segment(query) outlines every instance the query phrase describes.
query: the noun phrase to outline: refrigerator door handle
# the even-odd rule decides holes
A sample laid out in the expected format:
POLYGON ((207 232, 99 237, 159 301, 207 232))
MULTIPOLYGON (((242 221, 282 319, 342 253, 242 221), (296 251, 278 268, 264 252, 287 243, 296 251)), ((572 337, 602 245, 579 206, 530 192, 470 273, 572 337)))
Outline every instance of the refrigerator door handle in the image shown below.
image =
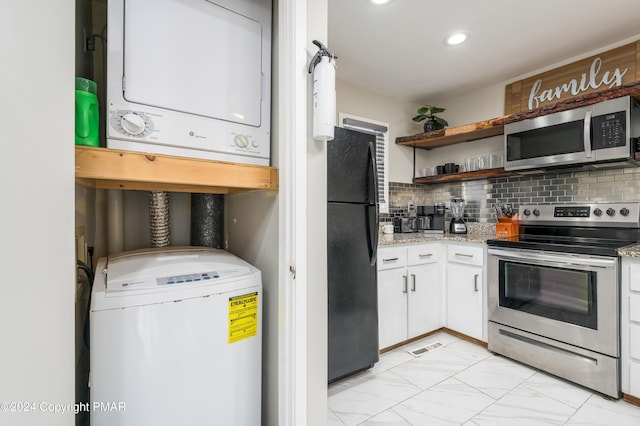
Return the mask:
POLYGON ((364 213, 366 217, 366 228, 368 233, 367 237, 367 241, 369 246, 368 249, 370 260, 370 265, 375 267, 377 258, 378 234, 379 221, 377 205, 373 204, 374 205, 367 205, 365 209, 364 213), (373 215, 370 213, 373 208, 373 215))
POLYGON ((375 219, 373 224, 369 223, 369 212, 366 213, 367 217, 368 231, 370 234, 368 237, 369 244, 370 264, 372 266, 376 265, 379 231, 379 216, 377 199, 378 197, 378 188, 377 175, 376 160, 375 143, 369 143, 369 180, 373 187, 373 193, 374 199, 370 201, 369 209, 374 208, 374 215, 375 219))

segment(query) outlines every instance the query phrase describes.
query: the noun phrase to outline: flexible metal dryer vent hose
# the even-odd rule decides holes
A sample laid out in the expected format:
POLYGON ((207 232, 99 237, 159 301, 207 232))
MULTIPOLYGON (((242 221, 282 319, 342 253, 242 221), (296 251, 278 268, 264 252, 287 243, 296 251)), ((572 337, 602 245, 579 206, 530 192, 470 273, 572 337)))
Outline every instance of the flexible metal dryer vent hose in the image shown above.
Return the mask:
POLYGON ((170 220, 169 197, 169 193, 162 191, 151 191, 149 194, 149 211, 150 233, 150 242, 152 247, 167 247, 170 243, 170 220))

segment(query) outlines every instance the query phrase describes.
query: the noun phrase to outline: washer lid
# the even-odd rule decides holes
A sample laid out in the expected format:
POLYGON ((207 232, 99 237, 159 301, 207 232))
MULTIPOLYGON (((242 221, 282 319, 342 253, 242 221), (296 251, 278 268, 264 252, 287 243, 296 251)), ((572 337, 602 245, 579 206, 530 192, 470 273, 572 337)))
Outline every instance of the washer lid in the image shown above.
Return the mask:
POLYGON ((177 248, 146 249, 124 253, 108 258, 107 268, 106 293, 158 288, 168 289, 166 286, 176 286, 209 284, 219 281, 253 274, 252 270, 246 263, 223 250, 203 248, 175 247, 177 248))

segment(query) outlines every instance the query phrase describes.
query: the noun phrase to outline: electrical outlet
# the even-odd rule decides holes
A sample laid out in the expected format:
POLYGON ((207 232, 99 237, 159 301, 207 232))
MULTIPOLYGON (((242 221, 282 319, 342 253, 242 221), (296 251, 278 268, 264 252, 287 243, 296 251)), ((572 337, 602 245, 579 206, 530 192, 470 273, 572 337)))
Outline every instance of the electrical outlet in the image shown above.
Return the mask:
POLYGON ((410 201, 409 200, 407 209, 409 213, 415 211, 415 206, 414 201, 410 201))

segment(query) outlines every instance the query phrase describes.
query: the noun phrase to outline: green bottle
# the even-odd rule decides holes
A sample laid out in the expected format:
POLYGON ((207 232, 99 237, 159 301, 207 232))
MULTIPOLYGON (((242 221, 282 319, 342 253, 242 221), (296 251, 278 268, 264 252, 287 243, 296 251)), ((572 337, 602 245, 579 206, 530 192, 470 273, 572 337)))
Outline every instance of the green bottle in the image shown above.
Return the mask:
POLYGON ((97 86, 95 82, 81 77, 75 77, 75 145, 99 146, 99 113, 97 95, 97 86))

